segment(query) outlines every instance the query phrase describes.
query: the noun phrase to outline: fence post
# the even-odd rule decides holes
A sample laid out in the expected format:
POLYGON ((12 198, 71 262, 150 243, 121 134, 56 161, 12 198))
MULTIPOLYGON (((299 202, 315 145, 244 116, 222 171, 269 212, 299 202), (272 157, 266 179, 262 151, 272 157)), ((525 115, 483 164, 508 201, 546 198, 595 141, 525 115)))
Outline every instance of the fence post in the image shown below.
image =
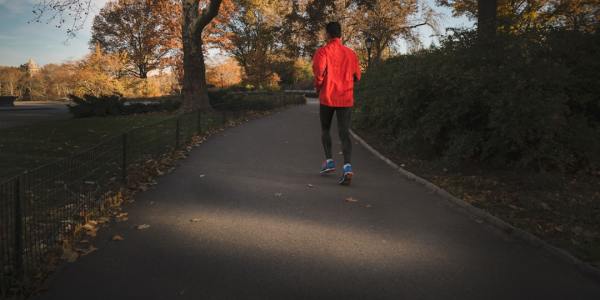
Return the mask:
POLYGON ((201 110, 198 110, 197 115, 197 134, 201 134, 202 130, 202 115, 201 110))
POLYGON ((180 145, 180 117, 178 116, 176 120, 176 129, 175 136, 176 134, 175 143, 175 148, 178 149, 180 145))
POLYGON ((128 165, 127 148, 128 144, 127 142, 128 136, 127 132, 122 135, 122 179, 125 184, 127 183, 127 163, 128 165))
POLYGON ((15 195, 15 212, 14 210, 15 216, 14 222, 15 230, 14 232, 15 236, 14 244, 15 260, 15 268, 18 280, 23 279, 24 272, 23 253, 24 255, 23 238, 23 177, 19 176, 15 181, 14 191, 15 195))

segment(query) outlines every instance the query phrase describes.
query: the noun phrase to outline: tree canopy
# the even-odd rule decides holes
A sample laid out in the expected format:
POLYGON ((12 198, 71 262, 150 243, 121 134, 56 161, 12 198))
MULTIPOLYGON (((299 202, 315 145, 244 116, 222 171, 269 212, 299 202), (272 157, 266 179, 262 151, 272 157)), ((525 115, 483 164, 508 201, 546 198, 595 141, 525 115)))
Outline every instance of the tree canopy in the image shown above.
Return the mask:
POLYGON ((128 73, 140 78, 146 78, 148 73, 163 66, 166 62, 175 52, 178 45, 177 40, 179 29, 178 22, 175 22, 179 10, 179 4, 173 1, 131 0, 118 0, 107 4, 94 19, 90 44, 93 47, 100 45, 104 51, 109 53, 126 54, 128 59, 126 69, 128 73))

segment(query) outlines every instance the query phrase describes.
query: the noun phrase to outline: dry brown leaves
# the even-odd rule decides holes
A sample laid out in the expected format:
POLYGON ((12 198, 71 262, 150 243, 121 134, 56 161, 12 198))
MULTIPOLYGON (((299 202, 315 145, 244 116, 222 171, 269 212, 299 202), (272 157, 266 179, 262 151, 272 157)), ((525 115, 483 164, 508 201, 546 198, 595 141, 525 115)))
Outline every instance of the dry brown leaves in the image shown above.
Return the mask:
MULTIPOLYGON (((344 202, 353 204, 357 204, 359 201, 359 200, 353 197, 348 197, 344 199, 344 202)), ((366 208, 371 208, 372 206, 372 205, 367 203, 365 204, 360 204, 361 207, 366 208)))
POLYGON ((74 262, 79 258, 83 256, 87 255, 98 250, 97 248, 92 245, 88 243, 80 243, 78 246, 72 245, 67 241, 63 241, 62 246, 62 252, 60 258, 65 261, 70 262, 74 262))
POLYGON ((114 217, 116 222, 123 222, 128 220, 128 213, 124 212, 119 212, 121 213, 117 213, 114 217))
POLYGON ((145 230, 151 227, 150 226, 149 224, 139 224, 141 225, 137 225, 135 228, 138 230, 145 230))
MULTIPOLYGON (((102 196, 104 200, 101 204, 100 210, 101 216, 92 219, 87 211, 80 211, 79 216, 85 221, 78 225, 76 221, 72 220, 66 224, 68 235, 59 237, 60 246, 48 252, 48 270, 52 270, 60 260, 72 262, 97 250, 89 240, 95 238, 100 227, 108 225, 113 218, 116 222, 123 222, 128 220, 128 214, 122 211, 123 204, 133 202, 135 194, 141 191, 147 191, 157 184, 155 178, 171 173, 175 170, 175 163, 180 159, 185 158, 192 149, 199 146, 215 133, 222 132, 225 128, 216 128, 206 132, 202 135, 192 137, 191 142, 181 150, 171 153, 164 154, 156 159, 149 159, 140 163, 130 165, 128 169, 128 177, 127 188, 116 191, 109 192, 102 196)), ((267 115, 274 112, 254 112, 234 121, 228 122, 227 126, 236 126, 246 121, 267 115)), ((111 237, 111 241, 124 241, 123 236, 117 234, 111 237)), ((136 225, 137 230, 146 230, 151 226, 147 224, 136 225)), ((87 185, 93 185, 97 182, 87 181, 87 185)), ((120 178, 114 177, 109 180, 115 182, 120 178)), ((199 222, 201 219, 192 219, 191 222, 199 222)), ((40 274, 39 278, 44 278, 47 274, 40 274)))
POLYGON ((344 199, 344 201, 350 203, 354 203, 358 202, 358 200, 352 197, 348 197, 344 199))

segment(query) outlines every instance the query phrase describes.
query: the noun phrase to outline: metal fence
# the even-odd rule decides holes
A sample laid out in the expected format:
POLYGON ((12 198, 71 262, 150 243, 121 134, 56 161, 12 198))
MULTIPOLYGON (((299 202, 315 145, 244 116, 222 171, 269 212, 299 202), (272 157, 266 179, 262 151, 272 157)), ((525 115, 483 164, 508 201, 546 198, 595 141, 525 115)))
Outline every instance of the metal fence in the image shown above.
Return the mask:
MULTIPOLYGON (((121 135, 110 138, 83 152, 24 173, 14 178, 0 183, 0 261, 2 268, 0 272, 0 296, 6 296, 10 288, 16 284, 44 272, 49 254, 60 247, 62 242, 72 239, 76 228, 84 223, 86 218, 95 218, 107 214, 106 205, 127 182, 130 166, 163 156, 188 144, 194 136, 222 126, 227 122, 243 117, 250 108, 245 102, 242 109, 237 109, 231 105, 206 112, 201 111, 179 115, 152 125, 136 128, 121 135)), ((270 98, 275 107, 305 103, 304 97, 299 95, 287 95, 282 93, 270 98)))

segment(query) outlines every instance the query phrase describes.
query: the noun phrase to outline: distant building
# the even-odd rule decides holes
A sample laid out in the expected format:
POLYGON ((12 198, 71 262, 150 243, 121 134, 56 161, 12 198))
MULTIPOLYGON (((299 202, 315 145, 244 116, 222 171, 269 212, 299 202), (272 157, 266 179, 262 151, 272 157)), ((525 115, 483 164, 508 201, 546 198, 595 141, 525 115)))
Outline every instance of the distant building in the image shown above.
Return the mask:
POLYGON ((26 64, 21 65, 21 68, 29 74, 29 76, 32 76, 40 72, 40 68, 38 64, 31 58, 30 58, 26 64))
MULTIPOLYGON (((39 73, 41 69, 40 68, 38 64, 31 58, 30 58, 27 63, 24 64, 20 66, 20 68, 24 73, 25 71, 30 78, 39 73)), ((32 81, 28 80, 24 87, 24 88, 21 94, 21 100, 25 101, 29 101, 33 100, 32 89, 32 81)))

